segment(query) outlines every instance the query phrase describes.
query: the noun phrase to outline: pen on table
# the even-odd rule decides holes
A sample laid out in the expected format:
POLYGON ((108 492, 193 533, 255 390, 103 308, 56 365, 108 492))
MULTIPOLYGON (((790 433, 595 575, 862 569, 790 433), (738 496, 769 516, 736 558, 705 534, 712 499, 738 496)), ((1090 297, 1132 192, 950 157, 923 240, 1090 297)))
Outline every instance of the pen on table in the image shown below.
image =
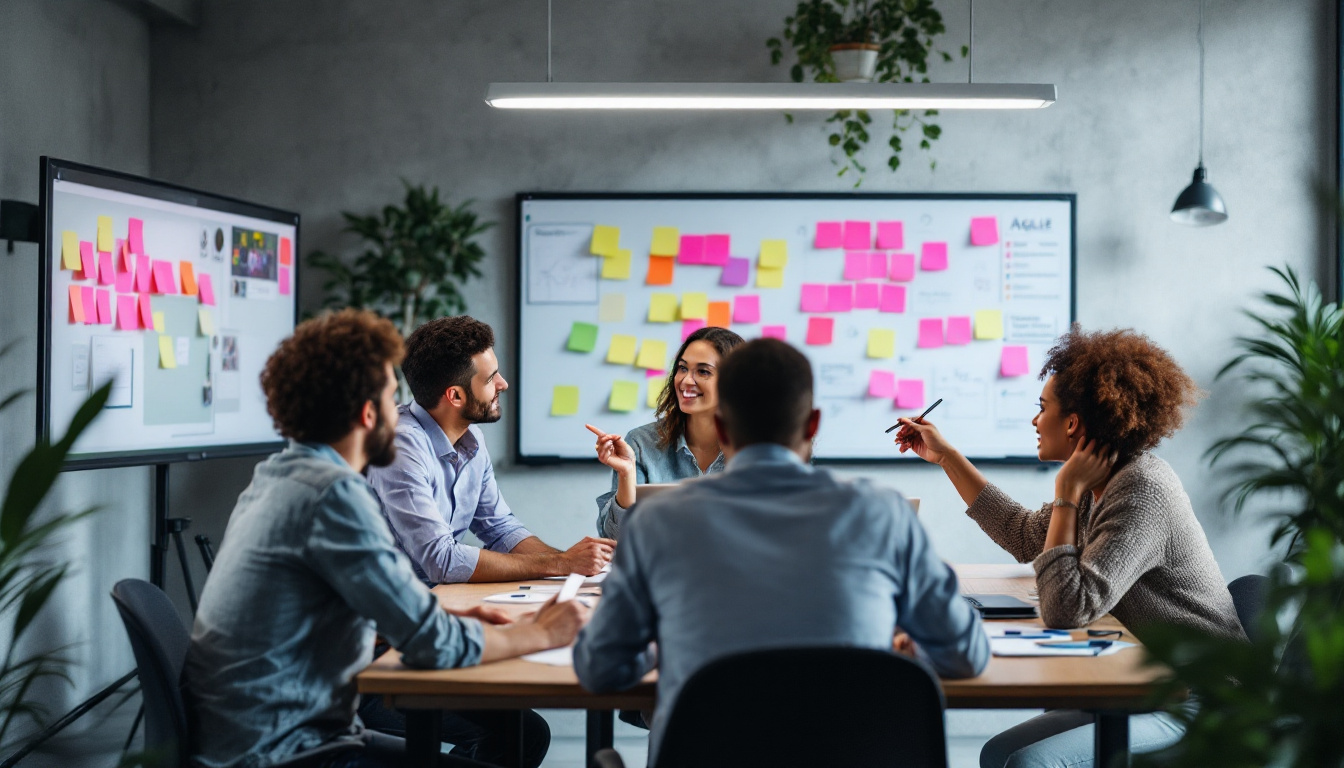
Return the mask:
MULTIPOLYGON (((918 421, 922 419, 926 416, 944 400, 940 398, 927 408, 921 415, 912 421, 918 421)), ((900 421, 884 431, 889 433, 901 426, 900 421)))

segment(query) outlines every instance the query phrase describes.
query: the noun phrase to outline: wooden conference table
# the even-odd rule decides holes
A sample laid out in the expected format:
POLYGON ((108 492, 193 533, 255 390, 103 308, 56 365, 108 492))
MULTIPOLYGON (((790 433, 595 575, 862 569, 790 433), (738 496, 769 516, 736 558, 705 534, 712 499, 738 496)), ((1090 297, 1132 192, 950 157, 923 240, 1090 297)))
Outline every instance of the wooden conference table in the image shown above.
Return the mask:
MULTIPOLYGON (((441 670, 413 670, 400 665, 396 651, 385 654, 357 677, 361 694, 382 694, 387 705, 406 711, 409 759, 416 766, 433 766, 439 750, 438 719, 439 710, 560 708, 588 710, 586 766, 597 749, 612 745, 614 709, 652 709, 655 698, 656 673, 650 673, 637 687, 617 693, 595 694, 581 688, 572 669, 513 659, 465 669, 441 670)), ((984 673, 974 679, 941 681, 949 709, 1067 708, 1089 710, 1096 714, 1096 766, 1113 766, 1115 757, 1128 757, 1128 717, 1131 712, 1145 711, 1147 697, 1164 669, 1142 666, 1141 648, 1129 648, 1105 657, 1011 658, 993 657, 984 673)), ((1036 584, 1029 565, 954 565, 964 592, 1008 594, 1025 598, 1036 584)), ((513 583, 441 585, 434 590, 445 607, 459 609, 477 605, 487 595, 513 590, 518 584, 558 584, 552 580, 513 583)), ((1123 629, 1109 614, 1089 627, 1097 629, 1123 629)), ((509 749, 511 755, 522 751, 520 742, 509 749)), ((1014 620, 1018 624, 1039 624, 1038 620, 1014 620)), ((512 608, 520 614, 535 605, 512 608)), ((1127 631, 1124 640, 1137 642, 1127 631)))

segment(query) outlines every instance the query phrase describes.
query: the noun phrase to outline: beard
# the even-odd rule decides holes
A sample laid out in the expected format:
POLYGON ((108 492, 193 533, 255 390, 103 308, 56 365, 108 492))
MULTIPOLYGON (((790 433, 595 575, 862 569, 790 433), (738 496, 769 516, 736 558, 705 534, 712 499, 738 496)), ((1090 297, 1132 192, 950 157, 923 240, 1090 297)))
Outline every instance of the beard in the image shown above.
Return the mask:
POLYGON ((467 402, 462 415, 468 422, 476 424, 499 422, 501 416, 501 411, 493 408, 493 401, 484 401, 476 399, 473 392, 466 390, 467 402))
POLYGON ((366 435, 364 442, 364 449, 369 465, 377 467, 384 467, 389 465, 396 459, 395 429, 383 415, 380 408, 373 430, 366 435))

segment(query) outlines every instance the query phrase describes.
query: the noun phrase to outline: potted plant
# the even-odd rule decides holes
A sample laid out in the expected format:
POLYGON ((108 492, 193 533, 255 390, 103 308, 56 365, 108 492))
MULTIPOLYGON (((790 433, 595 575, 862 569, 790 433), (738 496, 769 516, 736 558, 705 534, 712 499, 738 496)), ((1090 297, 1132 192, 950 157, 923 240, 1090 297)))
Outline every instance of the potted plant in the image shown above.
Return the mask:
MULTIPOLYGON (((935 48, 935 38, 946 31, 942 17, 931 0, 800 0, 792 16, 786 17, 783 36, 767 40, 773 65, 783 63, 785 41, 796 55, 798 61, 789 68, 792 81, 801 83, 809 74, 815 82, 927 82, 929 56, 937 55, 949 63, 953 56, 935 48)), ((857 156, 870 139, 871 115, 865 110, 841 110, 826 120, 836 126, 827 138, 830 146, 838 148, 845 156, 837 175, 843 176, 852 169, 858 176, 857 187, 867 169, 857 156)), ((939 126, 928 119, 937 116, 936 110, 926 110, 919 114, 909 110, 895 110, 893 117, 893 133, 888 142, 890 153, 887 164, 892 171, 899 169, 903 147, 902 135, 919 125, 921 134, 919 147, 927 151, 942 132, 939 126)), ((963 45, 961 55, 966 56, 968 49, 963 45)))

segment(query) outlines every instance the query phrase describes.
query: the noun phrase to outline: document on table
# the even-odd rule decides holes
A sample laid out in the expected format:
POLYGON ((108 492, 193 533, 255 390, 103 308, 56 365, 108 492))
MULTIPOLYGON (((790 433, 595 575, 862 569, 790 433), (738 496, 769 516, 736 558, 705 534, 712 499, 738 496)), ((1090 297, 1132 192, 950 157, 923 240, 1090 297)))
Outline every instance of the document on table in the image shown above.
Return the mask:
POLYGON ((573 667, 573 646, 569 645, 522 656, 521 658, 525 661, 560 667, 573 667))
MULTIPOLYGON (((1041 645, 1039 640, 1010 637, 990 638, 991 654, 1000 657, 1015 657, 1104 656, 1114 654, 1125 648, 1133 647, 1135 644, 1122 641, 1090 641, 1094 643, 1110 643, 1104 647, 1068 647, 1041 645)), ((1081 644, 1089 641, 1077 641, 1081 644)))
MULTIPOLYGON (((610 563, 597 574, 585 578, 582 586, 591 586, 600 584, 604 581, 611 569, 610 563)), ((544 578, 548 580, 553 580, 564 581, 569 576, 550 576, 544 578)))
POLYGON ((483 602, 511 604, 537 604, 544 603, 559 592, 559 587, 543 586, 537 586, 523 592, 523 590, 493 594, 482 598, 483 602))

